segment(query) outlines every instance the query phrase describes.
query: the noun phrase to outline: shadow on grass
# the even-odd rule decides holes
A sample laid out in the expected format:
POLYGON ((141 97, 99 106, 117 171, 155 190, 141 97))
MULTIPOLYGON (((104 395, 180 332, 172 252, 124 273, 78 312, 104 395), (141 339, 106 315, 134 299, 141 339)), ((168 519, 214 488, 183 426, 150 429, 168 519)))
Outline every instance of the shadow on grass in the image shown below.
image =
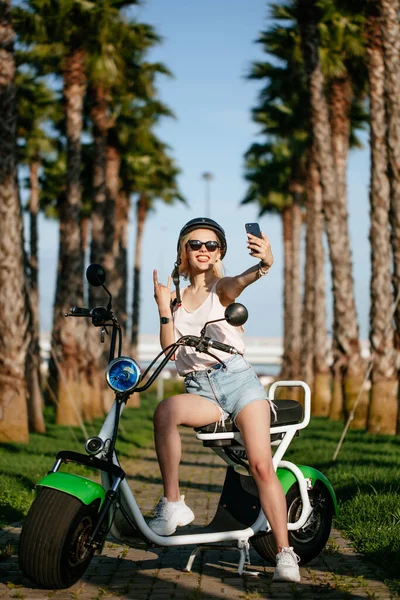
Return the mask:
MULTIPOLYGON (((0 501, 0 521, 8 523, 16 523, 22 521, 26 514, 21 510, 16 508, 9 503, 0 501)), ((0 548, 2 547, 3 543, 0 537, 0 548)))
MULTIPOLYGON (((30 490, 32 490, 35 486, 37 482, 37 479, 31 479, 31 478, 21 474, 13 474, 13 479, 22 485, 25 489, 30 490)), ((10 473, 6 471, 0 471, 0 477, 3 476, 9 477, 10 473)))

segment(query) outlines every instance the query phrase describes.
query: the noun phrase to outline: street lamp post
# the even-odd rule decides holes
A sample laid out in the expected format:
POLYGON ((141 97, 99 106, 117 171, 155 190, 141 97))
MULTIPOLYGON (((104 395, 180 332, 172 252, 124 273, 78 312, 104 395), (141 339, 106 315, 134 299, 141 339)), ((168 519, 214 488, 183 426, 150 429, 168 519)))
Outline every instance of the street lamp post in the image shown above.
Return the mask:
POLYGON ((210 186, 210 182, 214 179, 214 175, 210 172, 204 172, 201 176, 202 178, 205 182, 205 215, 207 217, 211 217, 211 201, 210 186))

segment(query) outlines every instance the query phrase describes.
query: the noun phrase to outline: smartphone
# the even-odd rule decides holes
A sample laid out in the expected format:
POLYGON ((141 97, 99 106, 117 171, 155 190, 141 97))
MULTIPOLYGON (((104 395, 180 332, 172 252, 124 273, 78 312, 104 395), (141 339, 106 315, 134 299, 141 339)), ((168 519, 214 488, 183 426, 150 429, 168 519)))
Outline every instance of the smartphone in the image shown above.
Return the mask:
POLYGON ((261 231, 258 223, 246 223, 245 225, 246 233, 253 235, 257 237, 262 238, 261 231))

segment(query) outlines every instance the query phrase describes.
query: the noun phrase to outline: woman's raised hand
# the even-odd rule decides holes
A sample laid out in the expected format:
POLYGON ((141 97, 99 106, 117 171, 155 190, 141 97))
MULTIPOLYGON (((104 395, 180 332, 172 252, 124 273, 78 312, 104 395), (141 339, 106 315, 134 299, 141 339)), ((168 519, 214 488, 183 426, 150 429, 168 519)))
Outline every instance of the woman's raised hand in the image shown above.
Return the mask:
POLYGON ((171 299, 171 284, 172 280, 170 275, 168 278, 168 281, 166 286, 160 283, 159 284, 157 271, 155 268, 153 271, 154 293, 154 297, 158 306, 162 310, 166 310, 170 311, 171 299))
POLYGON ((270 243, 268 239, 263 232, 261 232, 262 238, 260 238, 251 234, 248 234, 248 247, 250 250, 251 256, 255 257, 261 260, 265 266, 270 266, 274 263, 274 258, 271 249, 270 243))

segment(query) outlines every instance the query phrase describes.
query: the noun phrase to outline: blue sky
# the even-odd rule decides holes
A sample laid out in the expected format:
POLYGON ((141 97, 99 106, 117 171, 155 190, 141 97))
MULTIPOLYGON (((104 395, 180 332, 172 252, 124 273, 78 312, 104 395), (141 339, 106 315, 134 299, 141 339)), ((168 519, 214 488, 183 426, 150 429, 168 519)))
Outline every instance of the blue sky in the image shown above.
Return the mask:
MULTIPOLYGON (((244 222, 259 220, 261 228, 270 239, 275 257, 275 264, 269 275, 248 288, 240 299, 248 307, 250 316, 246 328, 248 335, 277 336, 282 334, 282 298, 283 278, 282 231, 279 217, 267 215, 258 220, 256 206, 239 207, 239 203, 245 194, 246 184, 243 178, 243 153, 256 138, 257 130, 250 117, 250 109, 255 105, 260 84, 244 78, 252 61, 262 59, 261 49, 254 41, 267 24, 268 4, 265 0, 203 0, 199 2, 184 2, 180 0, 148 0, 133 11, 139 20, 152 24, 164 42, 150 53, 149 59, 163 61, 174 74, 174 79, 161 78, 158 85, 160 98, 172 108, 178 119, 164 120, 157 132, 161 139, 170 145, 172 153, 182 171, 178 182, 189 206, 166 207, 160 202, 150 216, 145 230, 143 259, 141 333, 154 333, 158 331, 157 309, 153 300, 152 269, 158 268, 161 281, 166 281, 175 260, 176 239, 182 224, 196 216, 205 216, 205 183, 201 178, 202 172, 211 171, 215 178, 211 183, 211 216, 226 229, 229 253, 224 261, 228 274, 235 274, 248 268, 254 260, 247 253, 244 222)), ((368 138, 363 134, 365 149, 351 153, 349 168, 349 217, 354 266, 356 298, 362 338, 368 337, 369 285, 370 260, 368 238, 369 218, 368 194, 369 176, 368 138)), ((50 329, 56 269, 57 226, 41 219, 41 317, 43 330, 50 329)), ((130 266, 132 263, 134 226, 130 239, 130 266)), ((330 293, 329 266, 327 261, 327 292, 330 293)), ((331 319, 331 298, 329 294, 327 309, 331 319)))

